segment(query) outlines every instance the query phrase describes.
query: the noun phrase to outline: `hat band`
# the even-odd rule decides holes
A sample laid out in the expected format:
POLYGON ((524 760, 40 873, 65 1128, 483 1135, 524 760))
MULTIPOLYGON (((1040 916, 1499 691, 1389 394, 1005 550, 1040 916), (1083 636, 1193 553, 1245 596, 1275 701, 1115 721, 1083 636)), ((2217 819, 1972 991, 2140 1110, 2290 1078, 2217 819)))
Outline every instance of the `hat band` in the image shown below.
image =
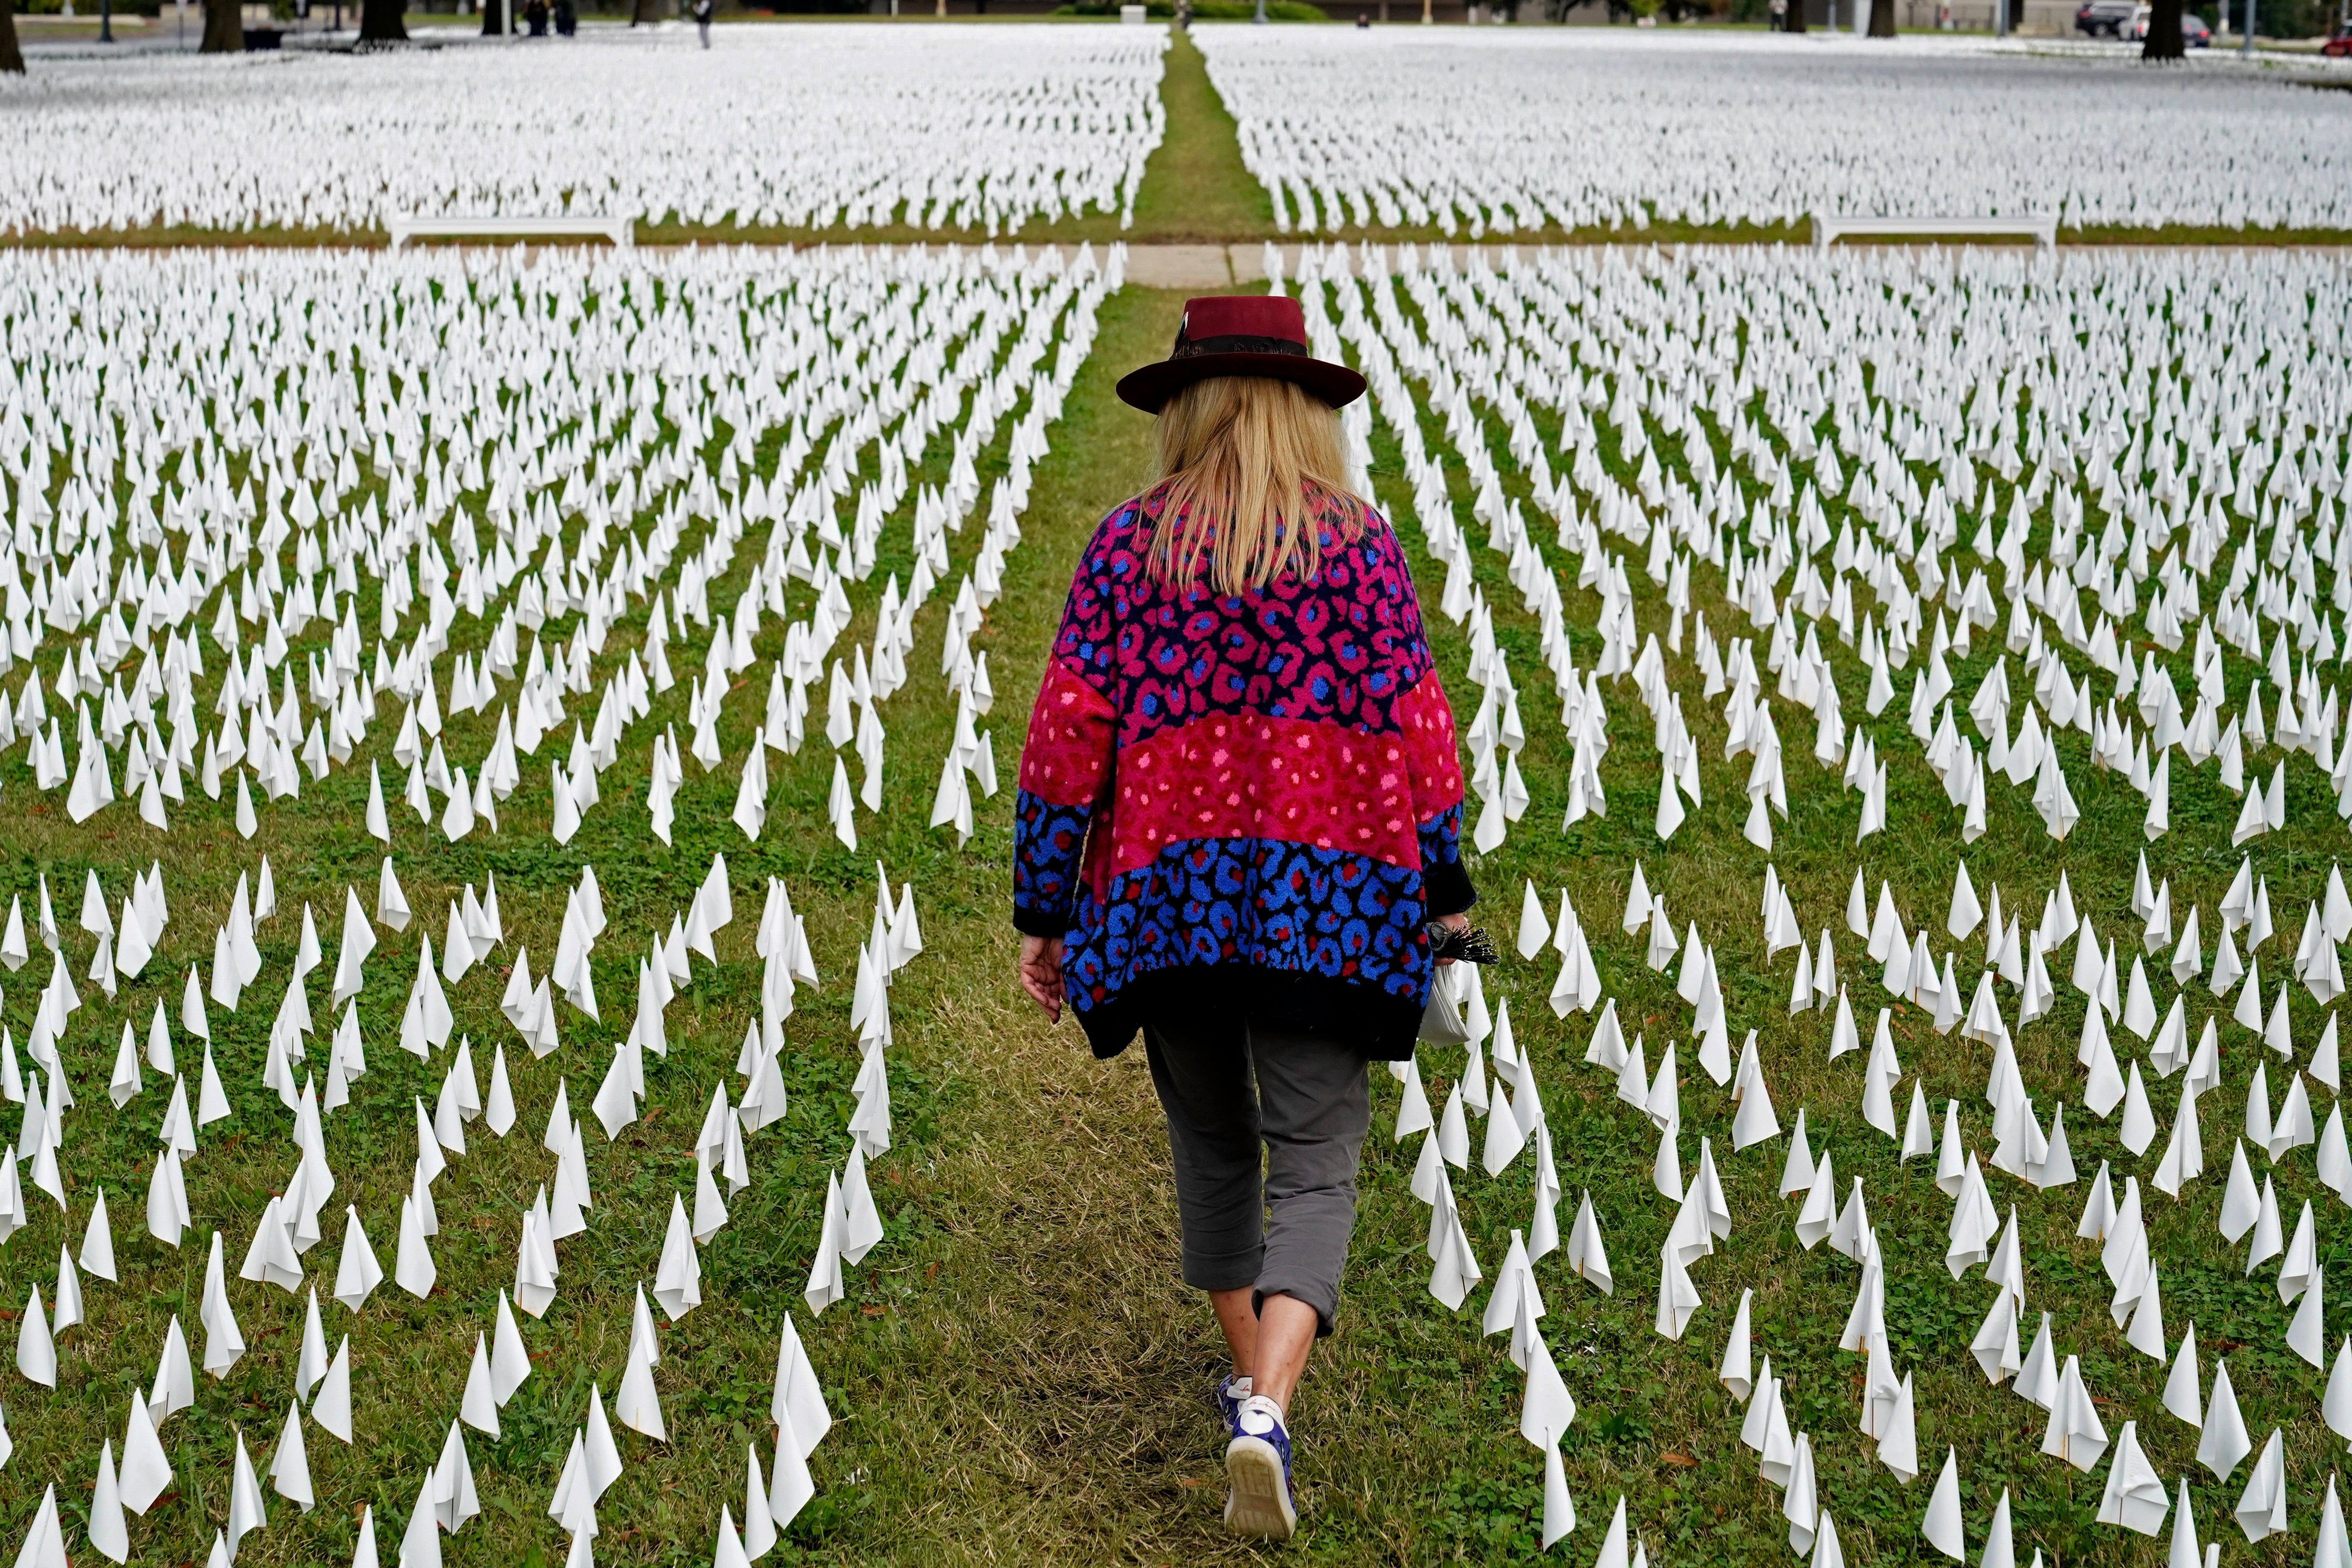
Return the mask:
POLYGON ((1192 340, 1180 339, 1171 351, 1171 360, 1180 360, 1211 354, 1243 353, 1275 353, 1307 358, 1309 350, 1303 343, 1282 338, 1243 335, 1228 335, 1192 340))

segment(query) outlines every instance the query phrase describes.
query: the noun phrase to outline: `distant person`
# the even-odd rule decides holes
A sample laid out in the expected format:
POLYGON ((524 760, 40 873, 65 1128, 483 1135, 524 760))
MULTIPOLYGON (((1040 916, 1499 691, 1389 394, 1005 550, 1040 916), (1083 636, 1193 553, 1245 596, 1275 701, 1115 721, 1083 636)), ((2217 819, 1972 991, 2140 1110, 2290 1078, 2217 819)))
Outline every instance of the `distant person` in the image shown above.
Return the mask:
POLYGON ((1360 10, 1356 19, 1355 26, 1360 30, 1368 30, 1371 25, 1369 14, 1360 10))
POLYGON ((1464 793, 1452 713, 1432 660, 1404 552, 1389 522, 1351 491, 1338 408, 1362 395, 1362 376, 1310 356, 1301 304, 1288 297, 1192 298, 1169 357, 1120 381, 1118 397, 1158 418, 1159 479, 1104 518, 1080 557, 1019 766, 1013 898, 1020 985, 1052 1019, 1074 1012, 1097 1058, 1119 1055, 1139 1033, 1165 1116, 1181 1230, 1181 1279, 1206 1294, 1233 1360, 1215 1395, 1228 1434, 1226 1526, 1237 1533, 1284 1540, 1297 1529, 1287 1408, 1315 1339, 1332 1333, 1356 1211, 1359 1155, 1370 1117, 1367 1064, 1411 1059, 1439 965, 1491 951, 1463 915, 1476 900, 1458 850, 1464 793))
POLYGON ((559 37, 572 37, 577 32, 577 13, 574 0, 553 0, 552 15, 555 32, 559 37))
POLYGON ((534 37, 543 37, 548 36, 550 16, 549 0, 529 0, 524 9, 528 26, 528 36, 534 37))
POLYGON ((707 51, 710 46, 710 33, 715 6, 714 0, 694 0, 692 15, 699 32, 701 46, 707 51))
POLYGON ((1788 0, 1769 0, 1768 26, 1769 30, 1785 31, 1788 0))

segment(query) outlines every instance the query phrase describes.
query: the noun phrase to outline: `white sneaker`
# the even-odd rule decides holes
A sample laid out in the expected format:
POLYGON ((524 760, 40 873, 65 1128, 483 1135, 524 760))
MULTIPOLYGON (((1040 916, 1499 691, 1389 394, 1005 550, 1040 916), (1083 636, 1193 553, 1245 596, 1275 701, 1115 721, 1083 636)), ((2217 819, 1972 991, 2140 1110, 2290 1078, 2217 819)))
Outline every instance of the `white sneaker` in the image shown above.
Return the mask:
POLYGON ((1241 1403, 1236 1420, 1237 1431, 1226 1449, 1226 1468, 1231 1489, 1224 1516, 1225 1523, 1234 1532, 1286 1541, 1296 1532, 1297 1516, 1291 1479, 1292 1449, 1280 1407, 1265 1396, 1254 1395, 1241 1403))

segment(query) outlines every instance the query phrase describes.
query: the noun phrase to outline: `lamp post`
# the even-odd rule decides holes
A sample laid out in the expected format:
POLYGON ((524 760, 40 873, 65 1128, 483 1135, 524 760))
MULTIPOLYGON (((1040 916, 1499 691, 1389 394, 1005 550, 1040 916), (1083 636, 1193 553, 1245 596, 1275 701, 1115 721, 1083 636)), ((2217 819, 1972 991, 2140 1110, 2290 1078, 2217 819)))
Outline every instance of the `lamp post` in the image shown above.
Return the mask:
POLYGON ((101 0, 101 27, 98 41, 110 45, 115 41, 110 28, 110 0, 101 0))
POLYGON ((2250 58, 2252 51, 2256 17, 2256 0, 2244 0, 2244 27, 2241 44, 2242 57, 2250 58))
POLYGON ((1265 8, 1265 0, 1256 0, 1253 18, 1253 24, 1262 26, 1269 22, 1265 8))

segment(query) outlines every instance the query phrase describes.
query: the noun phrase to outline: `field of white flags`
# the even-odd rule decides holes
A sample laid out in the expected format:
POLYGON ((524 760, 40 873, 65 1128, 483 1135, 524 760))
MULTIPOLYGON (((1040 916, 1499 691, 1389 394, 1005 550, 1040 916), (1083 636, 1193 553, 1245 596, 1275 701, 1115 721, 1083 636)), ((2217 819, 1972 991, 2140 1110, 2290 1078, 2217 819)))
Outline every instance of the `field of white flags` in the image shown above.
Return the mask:
POLYGON ((1283 231, 1328 235, 1430 225, 1471 238, 1558 227, 1774 225, 1809 214, 1917 215, 2058 214, 2065 225, 2337 228, 2352 227, 2352 120, 2333 94, 2283 83, 2221 60, 2162 73, 2120 59, 2034 57, 1975 43, 1906 37, 1892 45, 1720 32, 1701 38, 1575 31, 1202 29, 1195 33, 1217 89, 1238 121, 1244 162, 1270 193, 1283 231), (2120 149, 2173 148, 2189 178, 2147 179, 2120 149))
POLYGON ((1360 364, 1373 391, 1349 425, 1399 528, 1426 548, 1422 589, 1463 733, 1478 877, 1503 966, 1452 970, 1466 1044, 1427 1045, 1386 1103, 1396 1142, 1372 1208, 1432 1312, 1477 1318, 1508 1388, 1487 1401, 1546 1463, 1544 1527, 1615 1568, 1635 1549, 1710 1561, 2210 1562, 2344 1562, 2342 1453, 2352 1432, 2352 1319, 2325 1273, 2352 1233, 2338 1004, 2352 904, 2339 863, 2352 788, 2338 694, 2352 593, 2345 434, 2352 394, 2341 260, 2307 255, 1800 258, 1759 251, 1552 253, 1505 259, 1312 250, 1293 279, 1322 351, 1360 364))
MULTIPOLYGON (((1098 1064, 1012 990, 1007 795, 1071 558, 1096 520, 1149 481, 1153 430, 1109 386, 1167 347, 1186 292, 1129 286, 1125 246, 1036 253, 986 249, 73 254, 0 257, 0 1538, 22 1568, 89 1563, 677 1563, 1221 1561, 1212 1330, 1178 1278, 1163 1128, 1139 1052, 1098 1064)), ((2351 1563, 2352 1297, 2352 1149, 2341 1111, 2352 648, 2352 265, 2322 251, 1903 252, 1310 246, 1286 269, 1319 352, 1364 371, 1349 455, 1406 541, 1463 745, 1469 862, 1501 965, 1454 968, 1418 1060, 1377 1085, 1347 1298, 1294 1409, 1308 1543, 1334 1561, 2068 1564, 2351 1563)), ((1192 47, 1149 27, 932 29, 765 28, 369 57, 42 59, 15 96, 41 153, 0 174, 6 225, 367 228, 397 209, 636 209, 649 221, 942 232, 1131 210, 1192 47)), ((1199 38, 1292 235, 1371 223, 1484 235, 1623 221, 1738 225, 1833 210, 2062 207, 2069 224, 2351 225, 2335 99, 2221 64, 2161 74, 1960 47, 1617 37, 1203 27, 1199 38), (2053 144, 2196 147, 2215 178, 2126 179, 2053 144)), ((1145 216, 1219 156, 1159 162, 1145 216)))
POLYGON ((726 29, 721 49, 700 50, 691 32, 590 32, 558 47, 479 47, 359 55, 304 52, 219 58, 155 54, 120 59, 43 59, 32 74, 0 84, 0 100, 24 129, 26 158, 0 181, 0 232, 149 228, 368 230, 397 214, 623 215, 654 223, 824 230, 891 225, 997 235, 1028 221, 1088 214, 1130 216, 1145 159, 1160 140, 1163 29, 874 27, 814 24, 726 29))
POLYGON ((919 1284, 894 1250, 909 1176, 893 1145, 940 1106, 895 1061, 894 1022, 937 1005, 936 904, 917 872, 950 852, 998 789, 989 658, 972 643, 1018 546, 1032 479, 1122 262, 961 253, 702 254, 656 260, 173 256, 14 259, 0 267, 7 525, 0 538, 1 1090, 17 1115, 0 1161, 0 1244, 15 1364, 0 1400, 0 1495, 27 1563, 262 1560, 425 1565, 494 1551, 551 1563, 665 1549, 729 1563, 759 1558, 808 1510, 829 1517, 827 1430, 863 1419, 835 1351, 849 1270, 907 1278, 861 1290, 869 1317, 919 1284))

